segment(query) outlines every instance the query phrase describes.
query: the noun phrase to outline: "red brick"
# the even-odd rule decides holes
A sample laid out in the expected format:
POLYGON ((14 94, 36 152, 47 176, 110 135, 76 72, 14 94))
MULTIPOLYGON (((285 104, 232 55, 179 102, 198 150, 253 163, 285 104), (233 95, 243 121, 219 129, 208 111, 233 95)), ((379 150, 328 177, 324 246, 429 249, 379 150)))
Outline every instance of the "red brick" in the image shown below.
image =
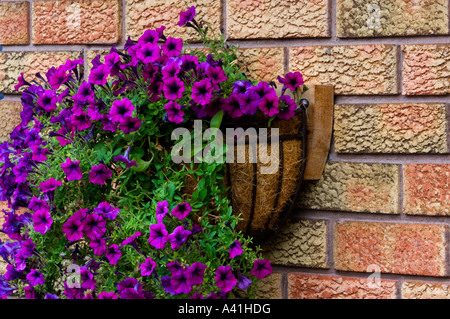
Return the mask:
POLYGON ((83 44, 87 43, 104 44, 110 44, 119 42, 121 37, 121 6, 118 0, 61 0, 57 1, 34 1, 32 10, 33 16, 32 22, 33 32, 33 44, 83 44))
POLYGON ((397 294, 397 282, 393 280, 375 279, 371 277, 364 278, 344 277, 323 275, 294 273, 288 273, 288 298, 291 299, 395 299, 397 294))
POLYGON ((415 215, 450 215, 450 164, 407 164, 403 166, 404 178, 404 209, 405 213, 415 215))
POLYGON ((0 45, 19 45, 28 44, 30 39, 29 32, 29 2, 20 1, 16 2, 4 2, 0 3, 0 45))
POLYGON ((335 223, 334 248, 335 269, 346 271, 368 272, 369 267, 374 266, 378 267, 382 273, 388 273, 433 276, 443 276, 447 274, 445 258, 447 225, 431 224, 360 222, 347 221, 335 223))

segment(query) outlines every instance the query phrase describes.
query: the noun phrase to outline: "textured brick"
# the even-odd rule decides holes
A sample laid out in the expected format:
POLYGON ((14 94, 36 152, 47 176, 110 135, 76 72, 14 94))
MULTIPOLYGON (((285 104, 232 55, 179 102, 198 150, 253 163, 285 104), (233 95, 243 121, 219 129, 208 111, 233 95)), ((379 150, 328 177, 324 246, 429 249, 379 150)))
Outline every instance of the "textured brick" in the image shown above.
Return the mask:
POLYGON ((415 215, 450 215, 450 164, 405 164, 403 168, 404 182, 404 209, 405 213, 415 215))
POLYGON ((446 251, 446 233, 448 229, 448 225, 430 224, 395 223, 361 222, 337 222, 335 226, 334 243, 334 258, 336 270, 366 272, 369 266, 377 266, 381 273, 388 273, 433 276, 445 276, 447 272, 445 259, 446 251))
POLYGON ((281 282, 282 274, 277 272, 273 272, 272 274, 258 282, 258 287, 256 291, 256 297, 263 299, 282 299, 281 282))
POLYGON ((450 284, 448 283, 427 282, 411 281, 403 281, 401 288, 401 293, 402 299, 450 299, 450 284))
POLYGON ((198 40, 198 34, 191 28, 181 27, 177 24, 179 20, 181 11, 186 11, 191 5, 196 7, 196 19, 199 23, 202 19, 207 24, 211 24, 214 32, 219 32, 222 18, 222 1, 218 0, 198 0, 190 1, 184 0, 180 1, 172 0, 128 0, 126 6, 126 35, 131 37, 133 40, 137 40, 147 29, 155 29, 164 25, 166 28, 164 34, 168 36, 179 37, 185 40, 198 40))
POLYGON ((396 59, 397 49, 395 45, 379 44, 372 44, 368 45, 315 46, 296 47, 290 48, 290 71, 298 71, 302 73, 306 83, 313 84, 330 84, 334 85, 336 94, 345 95, 377 95, 398 94, 396 67, 396 59))
POLYGON ((395 299, 397 292, 397 282, 393 280, 384 280, 376 281, 370 278, 359 278, 332 276, 312 274, 288 273, 288 298, 291 299, 395 299))
POLYGON ((32 11, 33 43, 38 44, 83 44, 88 43, 103 44, 119 43, 121 36, 121 6, 118 0, 60 0, 56 1, 34 1, 32 11))
POLYGON ((30 39, 29 32, 29 3, 20 1, 21 2, 4 2, 0 3, 0 45, 17 45, 28 44, 30 39))
POLYGON ((450 93, 450 44, 420 44, 418 45, 401 45, 403 53, 402 78, 403 94, 408 95, 445 95, 450 93))
POLYGON ((0 52, 0 92, 5 93, 17 93, 14 89, 14 85, 17 85, 17 79, 23 71, 26 80, 30 81, 35 78, 35 74, 38 72, 44 76, 49 69, 54 66, 56 67, 65 63, 67 59, 76 59, 82 56, 80 52, 61 51, 47 52, 44 51, 40 52, 0 52))
POLYGON ((227 2, 227 36, 234 39, 241 38, 245 39, 254 38, 289 38, 312 37, 326 37, 330 36, 330 31, 328 22, 329 14, 328 1, 324 0, 307 1, 309 0, 289 1, 233 0, 227 2))
POLYGON ((447 135, 446 104, 359 104, 357 105, 336 105, 334 109, 334 127, 335 151, 339 153, 447 153, 447 135))
POLYGON ((327 244, 327 225, 326 221, 320 220, 297 220, 299 221, 290 220, 278 231, 276 235, 271 237, 262 247, 265 258, 271 260, 272 264, 321 268, 327 268, 326 246, 327 244))
POLYGON ((284 49, 279 47, 272 48, 254 48, 240 49, 237 53, 239 66, 240 64, 241 71, 245 73, 247 77, 253 80, 270 82, 268 81, 276 81, 278 75, 283 76, 285 72, 284 63, 284 49))
POLYGON ((369 1, 363 0, 337 0, 337 37, 360 37, 383 36, 400 36, 423 35, 444 34, 448 34, 448 0, 373 0, 369 1))
POLYGON ((21 102, 15 101, 0 101, 0 143, 10 140, 10 134, 14 129, 20 122, 20 112, 22 112, 22 107, 21 102))
POLYGON ((399 214, 399 169, 398 165, 385 164, 376 164, 341 162, 329 162, 325 167, 323 175, 320 180, 307 182, 299 195, 298 207, 302 208, 326 210, 337 210, 359 212, 382 213, 399 214))

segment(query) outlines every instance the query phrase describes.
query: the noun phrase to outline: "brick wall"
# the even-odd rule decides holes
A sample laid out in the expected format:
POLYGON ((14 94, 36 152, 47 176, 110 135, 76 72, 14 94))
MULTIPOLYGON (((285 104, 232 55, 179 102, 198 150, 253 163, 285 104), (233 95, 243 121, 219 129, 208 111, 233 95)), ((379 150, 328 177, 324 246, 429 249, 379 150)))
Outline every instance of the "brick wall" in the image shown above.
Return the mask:
MULTIPOLYGON (((0 44, 4 46, 0 56, 0 91, 5 97, 0 103, 0 140, 4 141, 16 123, 21 110, 20 97, 14 93, 13 84, 22 71, 29 77, 69 58, 84 57, 85 61, 113 45, 121 49, 127 37, 137 38, 146 29, 166 25, 167 31, 186 40, 193 40, 193 35, 176 26, 179 12, 195 4, 198 16, 205 17, 215 28, 220 28, 232 42, 239 45, 242 68, 250 77, 269 81, 288 71, 301 71, 308 84, 329 83, 335 85, 334 134, 328 163, 321 181, 306 183, 292 218, 264 247, 265 255, 273 261, 275 271, 260 289, 261 296, 269 298, 450 298, 449 248, 450 182, 449 129, 450 57, 449 0, 306 0, 290 1, 268 0, 169 0, 51 0, 19 1, 1 0, 0 5, 0 44)), ((87 61, 84 68, 89 71, 90 65, 87 61)))

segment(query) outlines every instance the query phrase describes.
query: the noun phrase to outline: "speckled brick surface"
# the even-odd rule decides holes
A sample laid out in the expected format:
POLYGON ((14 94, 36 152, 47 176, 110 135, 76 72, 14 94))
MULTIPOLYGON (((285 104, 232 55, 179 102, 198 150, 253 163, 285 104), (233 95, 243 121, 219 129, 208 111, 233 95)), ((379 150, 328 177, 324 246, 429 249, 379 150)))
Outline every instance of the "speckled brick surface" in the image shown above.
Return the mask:
POLYGON ((248 78, 257 81, 276 81, 278 76, 282 76, 285 74, 284 61, 284 49, 280 47, 274 47, 270 48, 253 48, 239 49, 237 53, 238 57, 238 62, 241 68, 240 70, 245 73, 248 78))
POLYGON ((30 2, 18 1, 16 2, 0 2, 0 45, 19 45, 28 44, 30 40, 29 29, 29 18, 30 2))

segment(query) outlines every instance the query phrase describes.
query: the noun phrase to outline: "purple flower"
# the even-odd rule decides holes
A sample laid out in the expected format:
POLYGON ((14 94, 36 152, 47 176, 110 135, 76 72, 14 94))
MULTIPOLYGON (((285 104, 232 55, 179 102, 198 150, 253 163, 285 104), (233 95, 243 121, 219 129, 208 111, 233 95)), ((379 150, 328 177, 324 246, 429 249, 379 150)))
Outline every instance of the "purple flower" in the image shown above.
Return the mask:
POLYGON ((121 129, 125 135, 135 131, 139 130, 140 127, 142 123, 140 119, 135 117, 125 117, 119 124, 119 129, 121 129))
POLYGON ((116 122, 112 120, 111 116, 108 114, 104 114, 104 115, 101 120, 103 127, 104 130, 113 132, 117 131, 117 128, 118 126, 116 122))
POLYGON ((119 73, 120 69, 121 62, 119 54, 116 52, 111 52, 110 54, 106 55, 104 59, 105 61, 105 65, 110 71, 110 75, 113 76, 117 75, 119 73))
POLYGON ((177 38, 173 38, 169 36, 164 44, 161 45, 161 49, 162 49, 165 56, 170 57, 174 57, 178 56, 181 52, 183 46, 183 42, 182 39, 177 38))
POLYGON ((82 110, 78 111, 71 116, 71 123, 77 130, 81 131, 91 127, 92 124, 90 120, 85 111, 81 109, 82 110))
POLYGON ((106 241, 104 238, 100 237, 96 238, 91 239, 91 241, 89 245, 89 247, 93 249, 95 255, 100 256, 104 254, 106 250, 106 241))
POLYGON ((157 223, 159 224, 154 224, 150 225, 150 235, 148 240, 149 244, 157 249, 163 249, 165 246, 168 240, 168 232, 166 229, 165 225, 162 223, 157 223))
POLYGON ((94 92, 92 89, 91 84, 85 81, 83 81, 80 86, 77 93, 72 98, 72 99, 77 100, 81 102, 85 102, 89 100, 90 98, 94 97, 94 92))
POLYGON ((42 285, 45 283, 44 275, 38 271, 34 269, 31 269, 30 273, 27 274, 26 279, 30 282, 31 286, 42 285))
POLYGON ((40 94, 38 99, 36 103, 46 111, 49 112, 57 108, 57 97, 55 91, 51 90, 46 90, 40 94))
POLYGON ((91 84, 100 85, 102 86, 106 84, 109 75, 110 69, 104 65, 102 64, 101 64, 90 72, 88 82, 91 84))
POLYGON ((65 83, 69 80, 70 76, 66 71, 66 69, 62 66, 57 69, 53 68, 49 70, 46 75, 47 75, 48 81, 51 87, 55 90, 59 89, 61 85, 65 83))
POLYGON ((110 116, 113 121, 118 122, 122 121, 125 117, 131 117, 135 108, 130 100, 126 98, 121 99, 123 100, 117 100, 112 103, 111 109, 109 113, 110 116))
POLYGON ((166 99, 173 100, 182 98, 182 97, 185 90, 184 84, 181 80, 176 77, 173 77, 168 79, 164 82, 163 89, 164 95, 166 99))
POLYGON ((97 207, 93 209, 96 213, 100 214, 104 217, 113 220, 117 217, 117 215, 120 211, 120 209, 116 208, 115 208, 105 201, 106 202, 101 202, 97 207))
POLYGON ((175 295, 176 293, 173 288, 171 284, 171 280, 170 276, 164 276, 162 277, 161 278, 161 284, 164 289, 166 293, 170 293, 171 295, 175 295))
POLYGON ((188 284, 188 277, 185 271, 180 271, 175 274, 172 277, 171 281, 171 285, 176 294, 178 294, 182 293, 187 294, 191 292, 192 286, 188 284))
POLYGON ((165 201, 159 202, 157 203, 156 214, 156 218, 158 223, 162 223, 164 217, 167 213, 169 209, 167 200, 163 200, 165 201))
POLYGON ((180 105, 174 101, 170 101, 164 106, 164 110, 166 110, 166 113, 170 122, 176 123, 178 124, 183 122, 183 117, 184 113, 181 109, 180 105))
POLYGON ((106 220, 100 215, 96 213, 90 213, 83 221, 83 230, 86 236, 91 239, 92 239, 104 236, 103 235, 106 231, 106 220))
POLYGON ((259 103, 259 107, 264 114, 270 117, 272 117, 275 115, 279 113, 278 103, 278 99, 277 95, 274 93, 272 94, 268 94, 263 97, 259 103))
POLYGON ((59 298, 58 296, 53 294, 47 293, 44 298, 45 299, 59 299, 59 298))
POLYGON ((25 80, 24 75, 24 73, 21 73, 18 79, 18 83, 14 86, 15 91, 18 91, 20 87, 25 86, 23 85, 27 85, 30 86, 31 84, 25 80))
POLYGON ((258 106, 260 98, 258 94, 254 91, 253 90, 249 90, 245 93, 239 95, 239 99, 240 109, 242 113, 252 115, 256 113, 258 106))
POLYGON ((197 83, 196 81, 192 87, 192 92, 191 96, 194 102, 203 105, 205 105, 211 102, 212 96, 212 92, 213 88, 210 80, 206 78, 198 82, 197 83))
POLYGON ((32 145, 31 148, 33 154, 32 156, 32 160, 38 162, 46 161, 48 159, 46 155, 50 152, 48 149, 42 148, 40 146, 36 145, 32 145))
POLYGON ((158 32, 155 30, 146 30, 142 36, 138 39, 138 44, 143 44, 141 45, 148 43, 154 44, 156 45, 160 37, 158 32))
POLYGON ((182 204, 178 204, 171 212, 172 215, 176 217, 180 220, 184 219, 192 210, 192 209, 189 203, 180 203, 182 204))
POLYGON ((158 45, 156 44, 150 43, 146 43, 141 45, 140 45, 137 51, 136 52, 136 57, 141 61, 146 64, 149 63, 154 63, 159 58, 160 54, 160 49, 158 45))
POLYGON ((207 77, 211 79, 213 83, 217 84, 218 83, 224 82, 228 78, 225 74, 224 70, 219 66, 213 67, 211 66, 207 68, 206 73, 207 77))
POLYGON ((47 213, 50 209, 50 207, 48 203, 44 200, 38 199, 37 197, 33 197, 30 202, 28 206, 28 208, 34 211, 47 211, 47 213))
POLYGON ((144 299, 144 293, 142 288, 142 284, 137 280, 134 278, 129 277, 122 281, 118 284, 118 289, 119 295, 121 299, 144 299))
POLYGON ((96 281, 94 278, 94 275, 86 268, 88 267, 82 267, 80 270, 80 276, 82 281, 81 288, 85 289, 89 289, 94 290, 96 281))
POLYGON ((118 162, 122 162, 125 163, 126 168, 137 167, 137 165, 136 161, 132 161, 127 158, 126 156, 122 155, 117 155, 119 156, 114 156, 114 161, 118 162))
POLYGON ((65 163, 62 163, 61 166, 63 170, 66 175, 68 181, 80 180, 82 177, 81 168, 79 167, 80 161, 73 161, 69 158, 67 158, 65 163))
POLYGON ((225 111, 233 118, 241 117, 243 114, 241 110, 241 106, 238 94, 231 94, 227 100, 227 102, 223 107, 224 111, 225 111))
POLYGON ((178 262, 177 261, 174 261, 167 263, 167 268, 168 268, 172 275, 176 274, 181 271, 184 271, 184 269, 182 265, 178 262))
POLYGON ((113 292, 108 292, 104 291, 102 292, 98 295, 99 300, 100 299, 118 299, 118 298, 117 294, 113 292))
POLYGON ((194 19, 196 12, 195 13, 195 8, 196 7, 192 6, 187 10, 185 11, 180 13, 180 18, 178 22, 178 25, 181 27, 186 25, 186 24, 194 19))
POLYGON ((180 71, 182 62, 180 58, 169 58, 168 62, 161 70, 163 80, 167 80, 168 79, 176 76, 180 71))
POLYGON ((136 238, 140 236, 142 234, 138 231, 136 232, 131 236, 122 241, 121 245, 120 246, 121 248, 125 245, 131 244, 132 245, 134 241, 135 243, 136 238))
POLYGON ((216 285, 222 290, 220 291, 226 292, 231 291, 234 286, 236 285, 237 281, 235 277, 232 272, 231 266, 227 265, 228 266, 219 266, 216 271, 215 273, 215 277, 216 285))
POLYGON ((109 169, 103 164, 98 164, 100 165, 93 166, 89 174, 89 178, 92 183, 100 185, 104 185, 106 181, 106 179, 110 178, 112 175, 112 171, 109 169))
POLYGON ((143 264, 140 265, 141 273, 142 276, 147 276, 151 275, 156 266, 156 262, 154 261, 149 257, 148 257, 143 264))
POLYGON ((251 82, 247 81, 237 81, 233 83, 233 93, 238 94, 245 94, 252 86, 251 82))
POLYGON ((190 70, 196 70, 199 64, 197 56, 193 55, 184 55, 181 57, 182 63, 182 70, 186 72, 190 70))
POLYGON ((63 225, 63 231, 66 235, 67 240, 72 241, 76 241, 82 238, 83 236, 83 225, 81 220, 74 215, 70 217, 69 217, 65 223, 63 225))
POLYGON ((119 251, 119 247, 117 244, 113 244, 107 249, 105 255, 111 265, 113 265, 117 264, 118 261, 122 254, 120 250, 119 251))
POLYGON ((34 225, 34 230, 44 235, 50 228, 53 222, 53 220, 51 217, 50 213, 47 211, 42 211, 42 210, 34 213, 32 217, 34 225))
POLYGON ((276 94, 276 91, 266 82, 260 82, 255 86, 251 87, 250 89, 257 93, 261 98, 269 94, 276 94))
POLYGON ((299 87, 304 84, 303 77, 301 73, 299 72, 290 72, 285 75, 285 78, 278 76, 278 81, 283 84, 284 84, 284 86, 292 91, 294 91, 299 87))
POLYGON ((236 240, 230 245, 229 249, 230 259, 231 259, 238 255, 241 255, 243 251, 241 247, 241 243, 237 240, 236 240))
POLYGON ((187 276, 189 285, 199 284, 199 285, 203 283, 204 278, 204 274, 207 267, 207 265, 205 265, 200 262, 194 262, 186 271, 187 276))
POLYGON ((186 231, 182 225, 181 225, 177 227, 172 231, 174 232, 169 235, 168 234, 168 239, 171 243, 171 248, 174 250, 178 249, 187 239, 191 233, 191 231, 187 230, 186 231))
POLYGON ((259 279, 262 279, 271 274, 272 272, 271 262, 268 260, 264 260, 258 259, 254 261, 254 266, 251 272, 251 273, 259 279))
POLYGON ((19 250, 19 254, 23 257, 26 258, 31 257, 35 248, 35 245, 31 238, 29 238, 25 241, 21 242, 21 249, 19 250))
POLYGON ((238 288, 243 289, 241 290, 246 290, 248 287, 252 282, 248 277, 239 273, 238 274, 238 285, 237 283, 238 288))

